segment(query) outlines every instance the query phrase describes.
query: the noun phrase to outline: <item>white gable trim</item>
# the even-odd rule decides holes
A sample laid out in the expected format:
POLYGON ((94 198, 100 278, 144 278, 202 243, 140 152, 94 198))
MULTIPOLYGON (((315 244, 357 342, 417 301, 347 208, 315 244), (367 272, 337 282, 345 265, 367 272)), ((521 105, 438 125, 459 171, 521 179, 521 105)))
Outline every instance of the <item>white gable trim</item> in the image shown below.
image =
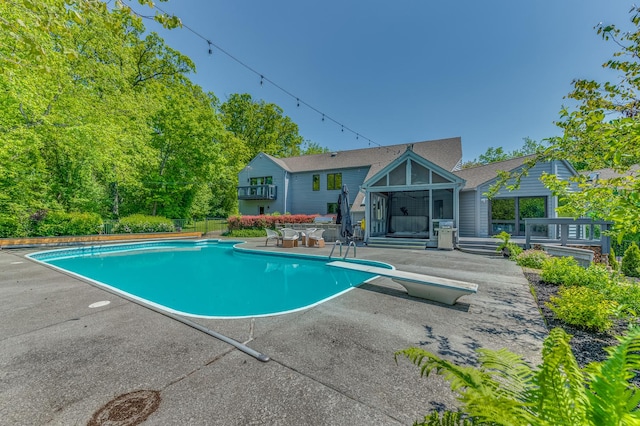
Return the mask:
POLYGON ((377 182, 401 164, 409 159, 449 180, 449 182, 434 184, 433 183, 427 184, 413 185, 409 183, 403 186, 414 189, 421 189, 443 187, 450 188, 452 184, 460 188, 464 186, 465 180, 417 154, 408 148, 402 155, 391 162, 377 173, 365 181, 362 186, 363 190, 371 189, 380 190, 393 189, 398 190, 399 186, 372 186, 377 182))

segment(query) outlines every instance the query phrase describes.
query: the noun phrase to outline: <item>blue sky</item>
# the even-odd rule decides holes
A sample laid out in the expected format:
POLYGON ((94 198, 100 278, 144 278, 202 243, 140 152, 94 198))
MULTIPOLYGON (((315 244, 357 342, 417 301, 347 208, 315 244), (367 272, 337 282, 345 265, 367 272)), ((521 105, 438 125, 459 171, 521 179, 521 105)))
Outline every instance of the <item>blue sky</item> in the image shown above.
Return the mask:
MULTIPOLYGON (((301 136, 334 151, 461 136, 465 161, 478 157, 490 147, 502 147, 508 151, 521 147, 526 136, 538 141, 560 134, 554 123, 562 106, 571 104, 565 97, 571 90, 571 81, 577 77, 613 82, 618 77, 600 66, 610 58, 616 46, 599 38, 593 27, 601 22, 631 29, 628 12, 633 2, 618 0, 463 0, 415 0, 393 1, 365 0, 309 2, 297 0, 172 0, 157 6, 180 17, 184 24, 292 94, 286 94, 241 65, 214 47, 210 56, 207 43, 185 28, 166 30, 147 20, 147 28, 158 32, 170 46, 191 57, 198 69, 192 80, 224 101, 232 93, 249 93, 255 99, 277 104, 299 127, 301 136), (328 117, 356 132, 344 131, 328 117), (327 115, 325 120, 305 103, 327 115), (303 102, 298 108, 296 98, 303 102)), ((147 10, 131 2, 136 10, 149 14, 147 10)))

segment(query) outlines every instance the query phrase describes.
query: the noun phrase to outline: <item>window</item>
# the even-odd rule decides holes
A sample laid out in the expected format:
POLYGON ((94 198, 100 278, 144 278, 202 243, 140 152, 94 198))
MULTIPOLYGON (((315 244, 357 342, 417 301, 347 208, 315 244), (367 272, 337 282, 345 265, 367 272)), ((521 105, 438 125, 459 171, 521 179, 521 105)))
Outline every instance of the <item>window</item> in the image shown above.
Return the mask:
POLYGON ((341 189, 342 185, 342 174, 340 173, 329 173, 331 174, 327 174, 327 190, 337 190, 341 189))
POLYGON ((266 177, 254 177, 250 178, 250 184, 251 186, 260 185, 269 185, 273 183, 272 176, 268 176, 266 177))
POLYGON ((320 175, 318 174, 314 174, 312 178, 312 190, 315 191, 319 191, 320 189, 320 175))
POLYGON ((327 214, 337 214, 338 210, 338 203, 327 203, 327 214))
POLYGON ((404 162, 399 165, 389 173, 389 186, 402 186, 406 185, 406 163, 404 162))
POLYGON ((249 182, 252 187, 250 190, 250 195, 265 195, 269 192, 261 185, 270 185, 273 183, 272 176, 268 176, 266 177, 254 177, 250 178, 249 182))

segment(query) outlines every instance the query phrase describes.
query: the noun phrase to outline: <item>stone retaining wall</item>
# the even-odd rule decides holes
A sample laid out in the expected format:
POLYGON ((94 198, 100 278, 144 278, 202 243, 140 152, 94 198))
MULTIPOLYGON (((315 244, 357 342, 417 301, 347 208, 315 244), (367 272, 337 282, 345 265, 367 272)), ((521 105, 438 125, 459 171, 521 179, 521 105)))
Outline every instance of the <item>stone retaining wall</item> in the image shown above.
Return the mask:
POLYGON ((128 241, 137 240, 183 238, 198 238, 202 236, 202 232, 164 232, 160 233, 146 233, 124 234, 93 235, 81 236, 40 237, 20 238, 0 238, 0 248, 13 248, 39 246, 51 246, 68 245, 88 243, 94 243, 128 241))

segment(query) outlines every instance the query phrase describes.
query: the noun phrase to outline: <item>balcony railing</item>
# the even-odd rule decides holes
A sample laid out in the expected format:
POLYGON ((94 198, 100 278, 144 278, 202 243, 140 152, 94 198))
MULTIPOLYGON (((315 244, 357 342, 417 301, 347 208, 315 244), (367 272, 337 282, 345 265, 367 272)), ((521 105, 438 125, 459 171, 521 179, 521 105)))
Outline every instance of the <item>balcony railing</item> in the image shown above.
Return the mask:
POLYGON ((238 195, 238 199, 243 200, 275 200, 277 197, 277 185, 252 185, 248 186, 237 186, 238 195))

